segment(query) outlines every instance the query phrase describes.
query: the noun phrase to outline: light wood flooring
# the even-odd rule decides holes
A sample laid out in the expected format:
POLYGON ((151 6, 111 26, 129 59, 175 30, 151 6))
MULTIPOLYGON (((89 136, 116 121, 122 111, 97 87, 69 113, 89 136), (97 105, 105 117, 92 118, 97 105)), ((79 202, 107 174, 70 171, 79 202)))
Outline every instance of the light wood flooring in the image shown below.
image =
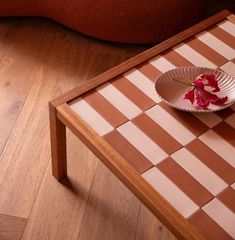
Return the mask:
POLYGON ((44 19, 30 18, 0 18, 0 25, 0 240, 104 240, 128 240, 175 239, 173 235, 162 225, 104 165, 72 134, 68 131, 68 167, 69 179, 60 184, 51 175, 48 108, 48 101, 119 63, 144 50, 146 46, 135 46, 115 44, 96 40, 70 30, 60 25, 44 19))

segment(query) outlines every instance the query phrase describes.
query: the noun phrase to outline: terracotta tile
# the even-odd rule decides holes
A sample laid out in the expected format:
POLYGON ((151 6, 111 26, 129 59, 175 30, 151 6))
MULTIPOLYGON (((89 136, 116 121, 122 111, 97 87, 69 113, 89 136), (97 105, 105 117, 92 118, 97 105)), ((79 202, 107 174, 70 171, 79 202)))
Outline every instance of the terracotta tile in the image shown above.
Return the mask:
POLYGON ((235 239, 235 218, 235 214, 220 201, 216 198, 214 198, 214 199, 204 206, 202 209, 221 227, 234 239, 235 239))
POLYGON ((188 196, 199 206, 201 207, 211 200, 213 199, 213 195, 197 181, 179 165, 171 158, 169 157, 157 165, 158 170, 159 169, 185 193, 188 196))
POLYGON ((173 159, 185 170, 202 185, 211 193, 215 196, 229 186, 228 185, 222 178, 221 178, 217 175, 208 167, 185 148, 182 148, 170 156, 173 159))
POLYGON ((216 197, 232 211, 235 213, 235 190, 233 188, 229 187, 227 188, 221 193, 216 197))
POLYGON ((163 53, 164 58, 165 58, 173 64, 178 67, 187 66, 193 66, 193 64, 179 54, 175 51, 172 49, 167 51, 163 53))
MULTIPOLYGON (((220 123, 213 128, 214 131, 229 143, 233 146, 235 147, 235 129, 227 123, 223 121, 223 122, 220 123)), ((235 160, 235 155, 234 158, 235 160)))
POLYGON ((188 129, 196 136, 198 136, 205 132, 209 129, 206 125, 193 115, 190 113, 184 112, 173 108, 162 102, 159 105, 166 111, 170 114, 182 124, 188 129))
POLYGON ((207 57, 207 59, 214 63, 216 66, 220 66, 226 63, 227 61, 227 59, 202 42, 199 39, 195 38, 191 38, 191 39, 186 42, 186 43, 196 51, 202 55, 207 57))
POLYGON ((216 113, 220 118, 225 119, 232 115, 234 113, 233 109, 229 108, 227 108, 221 111, 216 112, 216 113))
POLYGON ((90 92, 83 97, 86 102, 91 106, 101 115, 115 128, 128 121, 128 118, 119 111, 108 101, 99 93, 97 91, 93 91, 91 92, 90 92))
POLYGON ((156 144, 146 135, 137 127, 131 122, 127 122, 118 128, 117 129, 122 135, 123 136, 135 147, 150 161, 154 164, 157 164, 168 156, 166 152, 156 144))
POLYGON ((231 109, 235 111, 235 103, 233 103, 230 107, 231 109))
POLYGON ((177 150, 183 146, 177 141, 168 133, 155 122, 148 116, 147 115, 143 113, 132 120, 133 123, 140 129, 158 145, 167 153, 169 154, 169 155, 177 150))
POLYGON ((123 77, 111 82, 113 83, 111 84, 113 85, 118 89, 127 97, 133 102, 141 109, 144 111, 153 106, 156 104, 155 102, 140 90, 137 87, 124 77, 123 77))
POLYGON ((204 211, 200 210, 194 214, 187 220, 204 236, 205 236, 206 239, 211 240, 232 240, 232 237, 227 234, 218 224, 207 215, 204 211))
POLYGON ((200 208, 179 188, 166 176, 159 170, 155 167, 153 167, 142 175, 152 186, 152 187, 156 189, 156 191, 160 193, 162 197, 166 199, 184 218, 188 218, 190 216, 200 208))
POLYGON ((148 78, 152 81, 154 82, 156 80, 157 76, 161 74, 161 72, 151 64, 148 62, 146 62, 142 64, 137 67, 138 70, 142 73, 148 78))
POLYGON ((142 114, 142 110, 137 106, 129 99, 122 93, 110 83, 107 83, 98 88, 97 91, 108 101, 123 114, 129 119, 131 119, 140 114, 141 112, 142 114))
POLYGON ((149 169, 154 165, 146 158, 132 145, 116 130, 115 130, 104 136, 104 139, 130 164, 133 168, 141 174, 149 169))
POLYGON ((235 163, 234 159, 235 153, 235 148, 220 136, 213 131, 214 130, 210 130, 200 136, 199 137, 200 140, 204 143, 210 148, 214 151, 228 163, 233 167, 235 168, 235 163))
POLYGON ((214 27, 210 29, 209 32, 222 41, 231 47, 235 49, 235 45, 234 36, 233 36, 219 27, 214 27))
POLYGON ((195 140, 187 145, 186 148, 192 153, 201 161, 206 165, 226 182, 229 184, 233 183, 235 180, 235 169, 221 157, 204 143, 198 139, 195 139, 195 140))

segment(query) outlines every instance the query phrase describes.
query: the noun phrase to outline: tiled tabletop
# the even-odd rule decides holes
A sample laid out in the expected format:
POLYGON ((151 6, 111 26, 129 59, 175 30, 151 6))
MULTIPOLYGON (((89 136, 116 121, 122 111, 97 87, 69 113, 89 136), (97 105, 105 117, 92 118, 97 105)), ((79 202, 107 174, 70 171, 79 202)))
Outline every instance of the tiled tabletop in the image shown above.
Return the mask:
POLYGON ((104 139, 158 192, 189 222, 203 235, 209 239, 235 239, 235 104, 220 112, 201 114, 181 112, 172 108, 161 102, 155 91, 154 81, 159 74, 179 66, 201 66, 222 69, 235 77, 235 25, 227 19, 216 25, 146 62, 80 97, 71 103, 70 107, 104 139))

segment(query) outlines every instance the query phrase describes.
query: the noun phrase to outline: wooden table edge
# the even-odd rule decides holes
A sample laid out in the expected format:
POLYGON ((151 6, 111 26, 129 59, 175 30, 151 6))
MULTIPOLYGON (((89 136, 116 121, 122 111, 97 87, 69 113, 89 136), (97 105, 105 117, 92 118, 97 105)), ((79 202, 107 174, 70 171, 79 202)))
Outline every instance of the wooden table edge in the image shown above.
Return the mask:
POLYGON ((61 122, 66 126, 89 148, 118 178, 157 218, 179 239, 201 240, 206 239, 198 233, 169 203, 145 180, 140 176, 132 166, 127 163, 123 157, 119 154, 83 120, 73 111, 67 103, 65 103, 57 108, 57 115, 61 122))
POLYGON ((64 103, 69 102, 76 98, 82 94, 94 88, 95 88, 109 80, 123 73, 160 53, 170 48, 202 31, 222 20, 226 18, 234 20, 234 15, 227 10, 223 10, 215 15, 210 17, 187 29, 170 38, 159 44, 145 51, 122 63, 99 75, 93 78, 87 82, 79 86, 74 88, 62 95, 55 99, 50 102, 56 107, 64 103))

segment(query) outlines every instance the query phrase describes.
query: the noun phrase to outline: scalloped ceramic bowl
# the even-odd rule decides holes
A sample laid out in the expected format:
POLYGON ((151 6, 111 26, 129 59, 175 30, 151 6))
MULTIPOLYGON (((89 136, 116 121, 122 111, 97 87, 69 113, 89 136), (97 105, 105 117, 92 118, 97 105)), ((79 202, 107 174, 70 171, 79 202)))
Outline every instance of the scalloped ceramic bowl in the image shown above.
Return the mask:
POLYGON ((193 112, 212 112, 221 110, 233 104, 235 100, 235 79, 227 73, 217 69, 213 69, 202 67, 180 67, 168 71, 158 76, 155 83, 155 88, 157 92, 161 99, 169 105, 173 107, 184 111, 193 112), (184 99, 185 93, 193 87, 186 85, 193 82, 197 76, 204 73, 214 73, 216 76, 220 90, 221 91, 215 94, 219 97, 229 96, 226 103, 222 105, 217 105, 211 104, 205 109, 197 105, 195 100, 193 105, 188 99, 184 99), (181 83, 173 79, 180 79, 181 83))

